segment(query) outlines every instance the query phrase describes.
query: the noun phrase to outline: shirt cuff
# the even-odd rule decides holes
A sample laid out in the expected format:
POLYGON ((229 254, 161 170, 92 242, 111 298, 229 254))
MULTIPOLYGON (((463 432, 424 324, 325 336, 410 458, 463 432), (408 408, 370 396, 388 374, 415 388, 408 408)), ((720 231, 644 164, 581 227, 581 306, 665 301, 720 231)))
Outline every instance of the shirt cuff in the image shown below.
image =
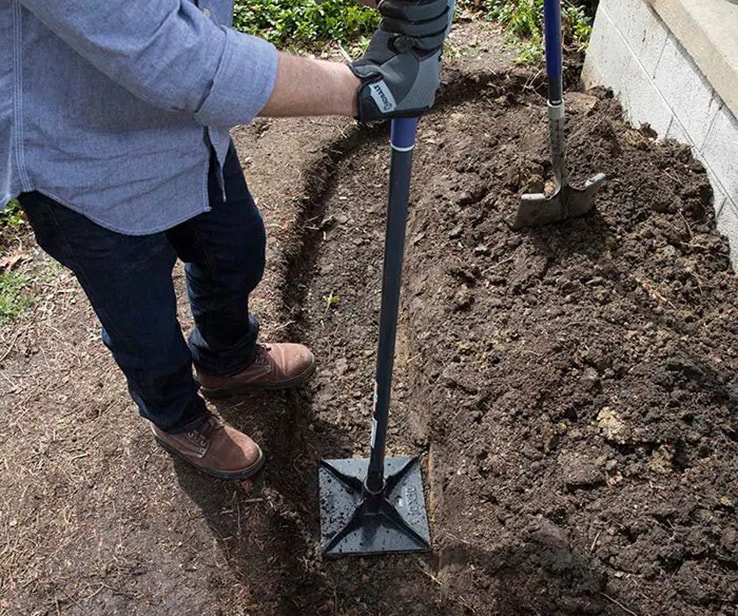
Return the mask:
POLYGON ((203 125, 226 128, 249 123, 265 106, 275 85, 278 67, 278 54, 276 48, 270 43, 255 36, 243 34, 226 28, 226 39, 223 54, 210 91, 195 115, 196 120, 203 125))

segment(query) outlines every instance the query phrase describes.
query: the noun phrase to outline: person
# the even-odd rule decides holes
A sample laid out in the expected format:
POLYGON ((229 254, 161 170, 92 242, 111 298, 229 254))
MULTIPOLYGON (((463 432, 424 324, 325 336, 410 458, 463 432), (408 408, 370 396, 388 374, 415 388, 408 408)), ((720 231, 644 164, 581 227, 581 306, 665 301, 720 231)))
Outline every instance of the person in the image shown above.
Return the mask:
POLYGON ((75 274, 102 325, 102 338, 127 380, 128 389, 142 416, 150 421, 155 438, 165 448, 206 473, 220 478, 247 478, 263 466, 263 452, 251 438, 212 415, 198 391, 211 396, 236 394, 250 388, 281 389, 302 385, 314 371, 315 357, 300 344, 263 344, 258 341, 259 322, 249 312, 249 297, 261 279, 265 264, 265 229, 240 167, 228 129, 261 116, 343 115, 369 121, 422 114, 432 106, 440 80, 440 54, 448 18, 446 0, 422 0, 413 4, 386 0, 379 5, 383 19, 364 56, 349 65, 282 53, 262 39, 232 30, 233 0, 64 0, 0 0, 0 56, 7 59, 0 71, 0 207, 17 197, 41 247, 75 274), (185 263, 188 296, 195 324, 187 343, 177 320, 172 271, 177 257, 185 263))

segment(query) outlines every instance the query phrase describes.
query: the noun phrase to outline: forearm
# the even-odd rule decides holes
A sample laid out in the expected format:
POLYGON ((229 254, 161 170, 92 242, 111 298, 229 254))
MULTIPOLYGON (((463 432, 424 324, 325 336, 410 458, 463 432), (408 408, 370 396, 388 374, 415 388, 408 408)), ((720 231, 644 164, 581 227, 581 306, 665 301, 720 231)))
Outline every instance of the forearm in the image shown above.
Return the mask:
POLYGON ((311 59, 280 52, 276 82, 268 101, 259 115, 275 117, 321 115, 332 115, 357 116, 357 90, 361 82, 346 65, 336 62, 311 59))
POLYGON ((227 29, 202 12, 194 3, 180 0, 109 0, 97 3, 84 0, 21 0, 21 4, 71 47, 100 71, 138 97, 156 107, 193 114, 195 120, 204 125, 228 128, 251 121, 268 100, 276 78, 278 57, 274 46, 261 39, 227 29))

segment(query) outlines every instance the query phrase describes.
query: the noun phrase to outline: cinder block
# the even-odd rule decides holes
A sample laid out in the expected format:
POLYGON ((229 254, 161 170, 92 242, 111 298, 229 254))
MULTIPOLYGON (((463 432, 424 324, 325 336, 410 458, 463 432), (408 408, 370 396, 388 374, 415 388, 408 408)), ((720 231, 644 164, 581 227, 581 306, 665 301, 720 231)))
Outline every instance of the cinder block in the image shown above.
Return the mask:
POLYGON ((582 79, 585 87, 604 86, 612 89, 615 94, 619 94, 625 68, 632 55, 623 38, 605 10, 601 6, 597 13, 582 72, 582 79))
POLYGON ((729 199, 738 203, 738 121, 724 104, 715 117, 701 152, 701 156, 711 171, 720 181, 729 199))
POLYGON ((673 36, 669 35, 656 70, 654 81, 657 87, 668 102, 693 143, 699 148, 703 147, 707 134, 720 107, 720 101, 713 89, 684 47, 673 36))
POLYGON ((641 65, 635 58, 631 58, 624 71, 628 78, 627 87, 622 88, 619 97, 622 106, 629 122, 635 126, 639 126, 644 123, 648 123, 661 139, 666 136, 673 119, 673 112, 641 65))
POLYGON ((662 20, 645 0, 603 0, 604 10, 616 26, 628 47, 642 65, 649 76, 653 76, 666 41, 669 34, 669 30, 662 20))
POLYGON ((602 0, 598 10, 582 74, 582 78, 586 87, 601 85, 611 88, 622 104, 627 118, 636 126, 647 122, 662 137, 666 135, 673 115, 669 107, 653 85, 649 72, 627 41, 627 35, 641 54, 650 59, 646 63, 655 67, 667 35, 664 25, 643 0, 602 0))
POLYGON ((626 119, 636 126, 647 122, 659 136, 674 139, 691 147, 694 154, 705 164, 714 193, 713 201, 720 231, 729 236, 734 266, 738 265, 738 120, 722 100, 683 46, 645 0, 601 0, 597 14, 582 76, 585 86, 603 85, 611 88, 621 103, 626 119))
POLYGON ((669 29, 678 39, 706 76, 724 102, 731 108, 734 114, 738 116, 738 73, 738 37, 736 37, 736 27, 738 23, 738 0, 648 0, 669 29))
POLYGON ((596 17, 596 20, 598 18, 600 13, 604 12, 612 19, 616 21, 622 21, 622 18, 626 16, 630 3, 634 0, 600 0, 596 17))

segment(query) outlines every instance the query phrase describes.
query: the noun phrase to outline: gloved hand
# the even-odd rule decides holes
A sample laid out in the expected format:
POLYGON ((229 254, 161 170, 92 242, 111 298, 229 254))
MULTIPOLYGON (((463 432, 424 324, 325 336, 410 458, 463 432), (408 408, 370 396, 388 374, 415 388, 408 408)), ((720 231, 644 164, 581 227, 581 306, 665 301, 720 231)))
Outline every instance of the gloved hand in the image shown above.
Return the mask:
POLYGON ((378 10, 382 16, 380 23, 380 29, 401 35, 395 42, 396 48, 401 49, 410 42, 403 42, 404 36, 414 39, 411 46, 428 50, 437 48, 442 45, 449 27, 451 17, 449 13, 452 9, 447 0, 380 0, 377 6, 378 10))
POLYGON ((434 102, 436 92, 440 84, 441 58, 442 44, 433 46, 422 37, 414 37, 388 32, 380 28, 375 33, 364 56, 350 64, 351 71, 364 82, 358 92, 358 119, 363 122, 404 117, 416 117, 430 109, 434 102), (397 40, 400 44, 400 49, 396 44, 397 40))

